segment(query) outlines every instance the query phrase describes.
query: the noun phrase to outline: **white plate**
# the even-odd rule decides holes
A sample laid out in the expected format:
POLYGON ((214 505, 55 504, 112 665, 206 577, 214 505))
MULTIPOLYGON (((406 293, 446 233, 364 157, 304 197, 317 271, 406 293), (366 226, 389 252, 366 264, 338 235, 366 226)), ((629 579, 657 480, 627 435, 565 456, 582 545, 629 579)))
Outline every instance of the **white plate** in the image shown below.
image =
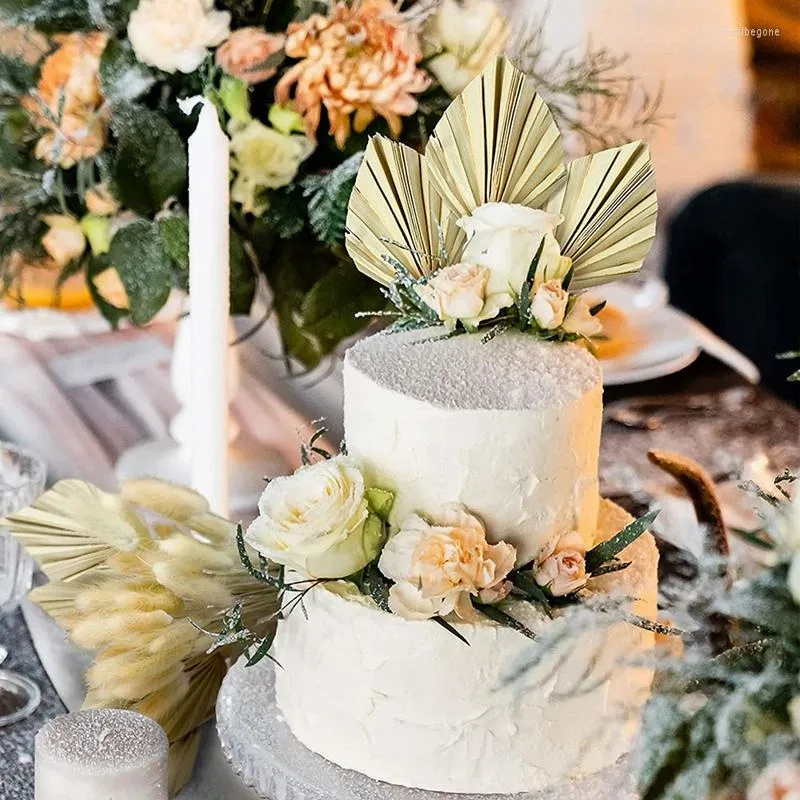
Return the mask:
POLYGON ((607 300, 610 304, 627 314, 642 342, 634 351, 618 358, 601 360, 605 385, 621 385, 650 380, 677 372, 687 367, 697 359, 701 351, 691 326, 683 316, 666 304, 666 294, 659 281, 649 281, 642 285, 622 283, 596 290, 594 294, 607 300))

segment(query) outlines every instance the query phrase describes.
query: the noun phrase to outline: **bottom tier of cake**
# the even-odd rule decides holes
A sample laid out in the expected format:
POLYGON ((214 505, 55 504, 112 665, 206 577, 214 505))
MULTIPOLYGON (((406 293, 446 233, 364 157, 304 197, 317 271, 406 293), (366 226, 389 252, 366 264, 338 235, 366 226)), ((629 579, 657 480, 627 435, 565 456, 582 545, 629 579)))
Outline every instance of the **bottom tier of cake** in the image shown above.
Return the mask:
MULTIPOLYGON (((432 621, 408 621, 382 611, 346 584, 338 583, 316 588, 306 597, 305 614, 299 611, 280 623, 273 653, 282 667, 276 674, 277 705, 293 733, 306 747, 339 765, 386 782, 436 791, 479 794, 531 792, 594 773, 612 764, 629 749, 652 678, 652 670, 629 663, 653 648, 653 634, 622 622, 604 626, 598 619, 577 636, 568 637, 534 668, 510 681, 516 667, 542 646, 511 629, 487 621, 482 624, 453 623, 468 645, 432 621)), ((623 553, 630 568, 594 580, 590 588, 598 594, 629 598, 632 612, 652 619, 656 614, 657 549, 648 533, 623 553)), ((527 603, 520 603, 510 611, 534 631, 548 638, 565 625, 563 618, 548 619, 527 603)), ((601 505, 597 541, 608 538, 630 521, 629 515, 606 500, 601 505)))

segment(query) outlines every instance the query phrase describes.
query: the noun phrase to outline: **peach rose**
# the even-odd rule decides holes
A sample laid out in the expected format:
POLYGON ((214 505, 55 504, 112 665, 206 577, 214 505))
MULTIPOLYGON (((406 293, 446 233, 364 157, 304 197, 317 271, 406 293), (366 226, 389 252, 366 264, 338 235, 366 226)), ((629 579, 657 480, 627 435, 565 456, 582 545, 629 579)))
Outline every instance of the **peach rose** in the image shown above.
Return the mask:
POLYGON ((546 330, 552 330, 557 328, 563 323, 569 298, 568 292, 564 290, 559 279, 554 279, 545 282, 536 290, 531 304, 530 311, 532 317, 540 327, 546 330))
POLYGON ((587 579, 585 564, 585 544, 581 536, 576 532, 572 532, 553 542, 538 555, 534 567, 534 578, 538 584, 549 591, 552 596, 557 597, 568 595, 584 586, 587 579))
POLYGON ((603 330, 602 325, 596 316, 592 316, 590 312, 593 304, 592 300, 586 295, 581 295, 576 301, 573 306, 566 315, 562 327, 564 331, 581 335, 581 336, 590 337, 599 335, 603 330))
POLYGON ((399 531, 386 544, 379 561, 379 568, 386 577, 395 582, 390 591, 389 606, 393 612, 407 619, 423 619, 455 613, 463 619, 474 620, 477 616, 472 604, 473 596, 483 603, 494 603, 506 597, 512 587, 506 577, 515 565, 516 548, 503 542, 493 545, 488 544, 483 523, 458 503, 444 507, 436 523, 432 523, 414 514, 402 524, 399 531))
POLYGON ((43 221, 47 224, 49 229, 41 241, 42 246, 58 267, 63 267, 79 257, 84 253, 87 241, 79 221, 68 215, 53 214, 44 216, 43 221))
POLYGON ((217 65, 230 75, 252 85, 266 81, 275 75, 277 68, 269 64, 271 58, 281 51, 285 44, 285 36, 280 34, 271 34, 257 27, 246 27, 234 31, 229 38, 216 52, 217 65))

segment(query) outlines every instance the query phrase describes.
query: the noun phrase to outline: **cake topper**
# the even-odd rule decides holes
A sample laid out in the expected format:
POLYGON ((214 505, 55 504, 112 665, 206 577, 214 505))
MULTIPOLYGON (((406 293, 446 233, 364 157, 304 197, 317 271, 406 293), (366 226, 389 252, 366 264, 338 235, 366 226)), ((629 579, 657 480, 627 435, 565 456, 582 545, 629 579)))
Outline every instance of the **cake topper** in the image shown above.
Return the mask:
POLYGON ((348 207, 346 246, 358 269, 380 283, 397 310, 383 313, 397 318, 393 330, 444 324, 450 333, 485 330, 491 335, 512 326, 545 339, 575 341, 600 334, 601 327, 595 316, 603 304, 594 305, 583 290, 638 271, 655 238, 657 207, 655 180, 648 146, 639 140, 565 163, 565 149, 552 115, 531 81, 505 58, 497 59, 453 102, 435 128, 424 154, 381 136, 371 138, 348 207))

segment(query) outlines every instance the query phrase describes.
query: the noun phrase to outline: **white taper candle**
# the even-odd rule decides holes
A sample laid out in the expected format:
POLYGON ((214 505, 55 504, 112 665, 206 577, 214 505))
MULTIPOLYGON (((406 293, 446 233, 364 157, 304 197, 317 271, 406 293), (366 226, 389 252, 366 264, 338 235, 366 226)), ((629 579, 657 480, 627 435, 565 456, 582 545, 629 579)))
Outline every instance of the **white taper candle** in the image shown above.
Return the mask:
POLYGON ((189 140, 190 294, 192 371, 190 407, 195 433, 192 445, 192 487, 207 498, 213 511, 224 516, 228 514, 229 471, 228 462, 228 430, 229 378, 228 374, 229 304, 229 141, 220 126, 216 109, 204 99, 196 130, 189 140))

